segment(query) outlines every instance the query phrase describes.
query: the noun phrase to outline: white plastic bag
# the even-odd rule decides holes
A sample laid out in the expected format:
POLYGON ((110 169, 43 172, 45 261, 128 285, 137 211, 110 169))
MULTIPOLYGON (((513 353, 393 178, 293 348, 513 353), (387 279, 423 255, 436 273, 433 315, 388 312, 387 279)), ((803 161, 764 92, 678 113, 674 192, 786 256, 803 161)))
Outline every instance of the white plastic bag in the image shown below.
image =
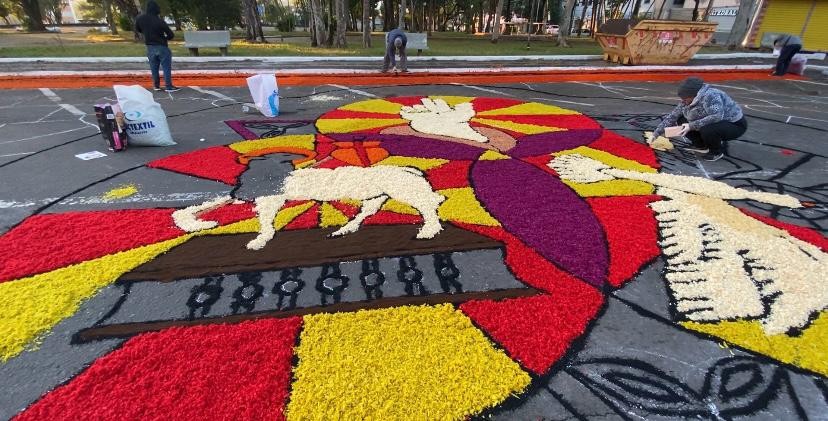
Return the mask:
POLYGON ((278 88, 275 75, 269 74, 259 74, 247 78, 248 86, 254 103, 261 113, 267 117, 275 117, 279 115, 279 103, 278 88))
POLYGON ((164 111, 154 99, 152 93, 138 85, 127 86, 123 85, 115 85, 114 89, 120 106, 123 111, 126 122, 126 128, 131 145, 144 146, 168 146, 175 145, 171 135, 164 111))

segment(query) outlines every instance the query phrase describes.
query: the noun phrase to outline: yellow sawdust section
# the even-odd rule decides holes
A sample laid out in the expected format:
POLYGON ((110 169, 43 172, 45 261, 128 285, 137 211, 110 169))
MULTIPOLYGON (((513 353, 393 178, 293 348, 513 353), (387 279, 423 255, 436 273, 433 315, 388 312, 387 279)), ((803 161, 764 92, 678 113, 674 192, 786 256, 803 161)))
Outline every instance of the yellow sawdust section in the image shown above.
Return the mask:
POLYGON ((377 113, 399 114, 403 104, 392 102, 382 99, 372 99, 354 103, 339 107, 340 110, 364 112, 377 113))
POLYGON ((373 165, 401 166, 412 167, 425 171, 440 166, 449 162, 448 160, 441 159, 398 156, 390 156, 373 165))
MULTIPOLYGON (((100 289, 115 281, 123 274, 196 236, 230 234, 259 231, 258 219, 252 218, 231 224, 192 234, 187 234, 170 240, 117 253, 26 278, 0 283, 0 361, 4 362, 20 353, 39 336, 48 332, 59 322, 75 313, 83 301, 91 297, 100 289)), ((312 206, 312 202, 281 210, 273 224, 279 229, 312 206)))
POLYGON ((652 185, 641 181, 633 180, 610 180, 584 184, 563 180, 563 182, 575 191, 580 197, 593 197, 626 196, 649 195, 654 193, 655 189, 652 185))
POLYGON ((345 225, 349 220, 347 216, 333 206, 327 203, 323 203, 320 208, 320 226, 323 228, 345 225))
POLYGON ((232 150, 243 154, 262 149, 278 147, 289 147, 313 150, 315 139, 314 135, 287 135, 283 136, 245 141, 235 143, 228 145, 232 150))
POLYGON ((469 319, 450 305, 403 307, 346 313, 305 316, 299 345, 296 350, 299 362, 294 371, 294 380, 286 415, 289 420, 373 419, 378 420, 426 420, 463 419, 495 405, 526 388, 531 379, 518 365, 501 351, 495 349, 483 334, 474 327, 469 319))
POLYGON ((500 226, 499 222, 487 212, 476 198, 471 187, 439 190, 438 192, 448 198, 441 205, 438 210, 439 217, 444 220, 488 226, 500 226))
POLYGON ((581 114, 576 111, 571 110, 555 106, 529 102, 504 108, 489 110, 477 113, 476 116, 507 115, 570 115, 581 114))
POLYGON ((390 199, 384 203, 381 210, 393 212, 401 214, 416 215, 420 215, 420 213, 414 208, 407 204, 393 199, 390 199))
MULTIPOLYGON (((634 180, 622 180, 618 179, 591 183, 577 183, 570 181, 562 180, 581 197, 631 196, 636 195, 649 195, 654 193, 655 189, 650 183, 634 180)), ((583 146, 553 154, 557 156, 572 154, 579 154, 599 161, 616 168, 635 171, 651 173, 657 172, 655 168, 602 151, 583 146)))
POLYGON ((470 102, 475 99, 475 97, 461 96, 450 96, 436 95, 432 95, 428 97, 433 100, 440 99, 444 100, 448 106, 453 107, 458 104, 463 103, 470 102))
POLYGON ((356 118, 352 119, 321 119, 317 120, 316 125, 320 133, 346 133, 356 131, 372 129, 380 127, 389 127, 404 124, 408 124, 408 121, 400 118, 378 119, 365 119, 356 118))
POLYGON ((635 161, 619 157, 610 153, 591 148, 584 146, 579 146, 579 147, 555 153, 552 155, 559 156, 573 154, 579 154, 583 156, 591 158, 604 163, 608 165, 619 169, 643 172, 652 173, 658 172, 653 168, 635 161))
POLYGON ((473 118, 471 121, 497 128, 499 128, 530 135, 535 134, 559 131, 565 131, 566 129, 556 127, 542 126, 530 124, 526 124, 500 120, 495 120, 480 118, 473 118))
POLYGON ((828 349, 828 311, 821 313, 813 323, 798 336, 793 337, 783 334, 769 336, 765 335, 759 321, 726 321, 715 323, 681 322, 684 327, 720 338, 728 342, 754 351, 774 359, 828 376, 828 358, 826 358, 826 349, 828 349))
POLYGON ((103 200, 113 200, 125 198, 133 195, 137 193, 139 188, 134 184, 125 184, 110 190, 103 195, 103 200))
POLYGON ((113 282, 124 273, 150 260, 189 239, 192 235, 187 235, 171 240, 122 252, 63 268, 54 271, 0 284, 0 296, 2 300, 0 307, 0 361, 4 362, 23 351, 25 347, 40 335, 45 333, 61 320, 74 314, 82 302, 93 295, 101 288, 113 282))
POLYGON ((493 160, 497 160, 510 159, 510 157, 499 152, 493 150, 489 150, 485 152, 477 159, 482 161, 493 160))

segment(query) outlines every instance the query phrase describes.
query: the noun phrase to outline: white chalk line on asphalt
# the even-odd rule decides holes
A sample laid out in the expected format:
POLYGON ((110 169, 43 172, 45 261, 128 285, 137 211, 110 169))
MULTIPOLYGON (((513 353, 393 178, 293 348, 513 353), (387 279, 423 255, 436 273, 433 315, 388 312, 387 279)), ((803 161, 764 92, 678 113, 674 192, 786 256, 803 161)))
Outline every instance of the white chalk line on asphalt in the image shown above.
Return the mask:
MULTIPOLYGON (((171 202, 194 202, 217 197, 222 195, 221 193, 209 192, 192 192, 190 193, 150 194, 138 194, 120 199, 105 199, 101 196, 88 196, 72 197, 58 203, 58 205, 63 206, 94 205, 99 204, 130 203, 148 203, 171 202)), ((0 209, 23 208, 37 206, 50 203, 60 198, 54 197, 34 200, 18 201, 6 201, 0 200, 0 209)))
POLYGON ((355 89, 349 88, 343 85, 333 84, 328 84, 328 86, 336 87, 337 88, 346 90, 353 93, 367 97, 376 98, 378 98, 378 96, 364 91, 355 89))

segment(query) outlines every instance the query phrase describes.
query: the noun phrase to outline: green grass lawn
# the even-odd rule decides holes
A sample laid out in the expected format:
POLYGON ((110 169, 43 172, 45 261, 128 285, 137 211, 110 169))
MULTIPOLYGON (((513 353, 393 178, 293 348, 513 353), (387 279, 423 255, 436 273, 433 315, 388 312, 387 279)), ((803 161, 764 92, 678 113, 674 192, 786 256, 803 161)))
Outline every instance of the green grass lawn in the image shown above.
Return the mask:
MULTIPOLYGON (((503 38, 496 44, 492 44, 488 37, 467 35, 460 36, 455 35, 436 34, 428 40, 429 50, 422 51, 423 56, 502 55, 592 54, 600 54, 601 48, 589 38, 571 40, 571 48, 558 48, 552 38, 533 38, 528 49, 526 38, 503 38)), ((62 57, 141 56, 145 55, 145 47, 141 44, 122 38, 110 36, 92 35, 80 40, 61 41, 55 35, 46 42, 39 42, 35 45, 27 45, 23 42, 15 44, 13 37, 20 37, 16 34, 3 34, 4 42, 0 43, 0 57, 62 57)), ((348 36, 349 48, 320 48, 310 47, 308 34, 292 33, 285 36, 284 40, 277 37, 269 38, 267 44, 248 43, 240 40, 233 40, 229 53, 234 56, 371 56, 382 55, 384 51, 383 43, 384 35, 375 33, 372 37, 372 48, 362 48, 361 37, 355 34, 348 36)), ((180 56, 189 54, 182 41, 169 43, 174 55, 180 56)), ((204 56, 219 56, 219 49, 200 49, 200 54, 204 56)), ((415 50, 408 55, 416 55, 415 50)))

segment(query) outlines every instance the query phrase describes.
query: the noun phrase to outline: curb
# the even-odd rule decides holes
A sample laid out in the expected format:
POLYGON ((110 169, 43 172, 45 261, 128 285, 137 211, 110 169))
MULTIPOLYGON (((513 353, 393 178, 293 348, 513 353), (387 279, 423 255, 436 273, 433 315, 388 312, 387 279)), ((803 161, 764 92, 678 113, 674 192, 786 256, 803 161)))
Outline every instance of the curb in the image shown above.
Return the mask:
MULTIPOLYGON (((353 62, 360 61, 381 62, 383 57, 375 56, 310 56, 306 57, 288 56, 247 56, 197 57, 184 56, 173 59, 177 62, 188 63, 206 63, 256 61, 266 63, 328 62, 353 62)), ((603 60, 603 55, 534 55, 512 56, 414 56, 408 57, 408 61, 454 61, 477 62, 537 60, 554 61, 572 61, 603 60)), ((147 58, 139 55, 134 57, 51 57, 29 58, 0 58, 0 63, 143 63, 147 62, 147 58)), ((721 53, 717 54, 697 54, 692 58, 702 60, 760 58, 773 59, 777 58, 771 53, 721 53)), ((807 54, 808 59, 824 59, 826 54, 807 54)))
MULTIPOLYGON (((693 75, 702 75, 707 81, 716 82, 739 80, 771 80, 770 72, 772 65, 745 65, 602 67, 587 66, 577 67, 516 67, 492 69, 474 68, 417 69, 403 74, 388 73, 384 74, 374 70, 316 69, 273 71, 258 69, 218 70, 183 70, 174 73, 176 84, 182 86, 217 87, 246 87, 246 77, 257 74, 276 74, 280 86, 309 86, 332 85, 346 83, 350 86, 389 86, 443 84, 552 83, 575 82, 676 82, 693 75)), ((150 86, 149 70, 135 71, 40 71, 0 73, 0 89, 71 88, 109 88, 113 85, 120 84, 150 86)), ((789 75, 788 79, 803 79, 789 75)))

